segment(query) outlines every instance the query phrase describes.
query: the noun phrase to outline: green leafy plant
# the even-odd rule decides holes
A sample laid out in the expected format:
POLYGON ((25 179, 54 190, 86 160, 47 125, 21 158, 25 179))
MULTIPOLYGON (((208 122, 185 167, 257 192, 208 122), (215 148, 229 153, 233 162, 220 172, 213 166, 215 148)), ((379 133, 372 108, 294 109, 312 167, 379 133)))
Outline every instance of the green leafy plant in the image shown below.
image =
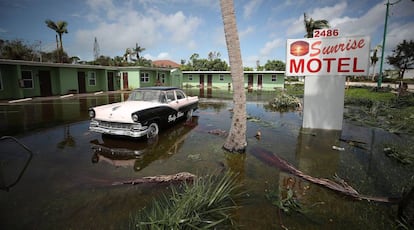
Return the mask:
POLYGON ((141 211, 132 219, 131 223, 135 229, 206 229, 213 228, 234 227, 235 223, 232 216, 232 211, 236 210, 238 206, 235 201, 242 196, 243 192, 240 191, 241 186, 234 175, 227 173, 223 175, 209 175, 205 177, 200 177, 196 179, 191 183, 185 183, 179 188, 175 187, 171 187, 171 194, 169 197, 165 196, 154 201, 151 207, 141 211))

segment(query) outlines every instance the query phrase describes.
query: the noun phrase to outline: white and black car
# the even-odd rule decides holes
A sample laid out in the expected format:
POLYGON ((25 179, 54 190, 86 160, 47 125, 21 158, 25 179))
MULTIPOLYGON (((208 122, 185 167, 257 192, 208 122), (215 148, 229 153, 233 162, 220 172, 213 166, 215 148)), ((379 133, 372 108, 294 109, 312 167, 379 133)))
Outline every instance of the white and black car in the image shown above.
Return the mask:
POLYGON ((177 122, 179 120, 191 118, 193 113, 198 107, 198 96, 187 96, 184 91, 176 87, 145 87, 133 90, 129 96, 127 101, 94 107, 89 110, 89 114, 91 119, 89 130, 95 132, 112 135, 135 137, 143 137, 152 138, 158 135, 160 127, 177 122))

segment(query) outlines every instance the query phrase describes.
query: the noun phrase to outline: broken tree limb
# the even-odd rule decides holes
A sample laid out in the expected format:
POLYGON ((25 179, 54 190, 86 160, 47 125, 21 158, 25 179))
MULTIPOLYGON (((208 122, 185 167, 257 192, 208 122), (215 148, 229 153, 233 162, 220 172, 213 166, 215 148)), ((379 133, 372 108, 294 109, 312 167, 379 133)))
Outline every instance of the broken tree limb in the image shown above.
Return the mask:
POLYGON ((133 185, 147 183, 168 183, 177 182, 182 181, 180 182, 192 181, 196 176, 193 174, 186 172, 180 172, 180 173, 169 175, 163 175, 151 176, 140 178, 123 181, 117 182, 112 183, 112 185, 122 185, 129 184, 133 185))
POLYGON ((337 182, 328 179, 322 178, 316 178, 306 174, 299 170, 283 159, 272 153, 271 152, 259 147, 254 147, 250 150, 254 156, 263 162, 271 166, 280 168, 282 170, 308 181, 325 187, 337 192, 339 192, 355 199, 362 200, 373 201, 387 203, 397 203, 401 199, 396 198, 380 197, 374 197, 362 195, 360 194, 343 180, 341 179, 337 182))

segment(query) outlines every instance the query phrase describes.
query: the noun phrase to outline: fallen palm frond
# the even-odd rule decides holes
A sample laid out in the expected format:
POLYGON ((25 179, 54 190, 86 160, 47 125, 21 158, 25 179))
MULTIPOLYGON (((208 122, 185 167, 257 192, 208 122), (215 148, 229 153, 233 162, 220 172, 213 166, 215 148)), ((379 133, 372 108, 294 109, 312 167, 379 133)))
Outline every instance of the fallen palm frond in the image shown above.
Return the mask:
POLYGON ((140 211, 132 221, 133 228, 140 229, 204 229, 225 228, 230 226, 235 227, 233 218, 231 212, 238 208, 234 200, 238 198, 243 194, 240 191, 240 184, 232 174, 228 173, 222 175, 211 175, 204 177, 200 177, 194 180, 193 183, 183 183, 181 190, 171 186, 171 196, 165 196, 160 199, 154 201, 150 208, 140 211))
POLYGON ((181 181, 185 182, 188 181, 192 181, 196 176, 193 174, 186 172, 180 172, 180 173, 169 175, 165 175, 151 176, 135 179, 128 180, 124 181, 120 181, 112 183, 112 185, 116 185, 129 184, 133 185, 137 184, 148 183, 161 183, 176 182, 181 181))
POLYGON ((399 199, 390 198, 384 197, 373 197, 359 194, 356 190, 346 183, 344 180, 340 179, 336 182, 328 179, 322 178, 316 178, 306 174, 297 169, 286 161, 270 152, 262 148, 258 147, 253 147, 251 150, 252 154, 260 160, 269 165, 277 167, 289 173, 313 183, 317 184, 346 195, 355 198, 355 199, 372 201, 388 203, 395 203, 399 201, 399 199))
POLYGON ((406 146, 403 147, 398 145, 389 144, 384 148, 384 152, 387 156, 392 158, 403 164, 414 164, 414 151, 413 147, 409 146, 408 147, 406 146))

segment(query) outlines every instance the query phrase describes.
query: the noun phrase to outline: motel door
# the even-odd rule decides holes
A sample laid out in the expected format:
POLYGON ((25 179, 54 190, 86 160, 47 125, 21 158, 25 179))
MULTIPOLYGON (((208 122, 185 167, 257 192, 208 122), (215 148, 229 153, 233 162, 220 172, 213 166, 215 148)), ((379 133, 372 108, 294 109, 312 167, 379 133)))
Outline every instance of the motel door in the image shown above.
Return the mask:
POLYGON ((86 87, 85 76, 85 72, 78 72, 78 93, 86 93, 86 87))
POLYGON ((257 74, 257 85, 258 89, 262 89, 262 87, 263 75, 259 74, 258 76, 257 74))
POLYGON ((210 74, 208 75, 207 76, 207 87, 210 88, 212 87, 212 75, 210 74))
POLYGON ((123 76, 122 74, 123 78, 123 88, 124 90, 129 88, 128 81, 128 74, 127 72, 123 72, 123 76))
POLYGON ((248 89, 252 89, 253 87, 253 76, 254 75, 250 74, 248 76, 248 89))
POLYGON ((204 75, 200 75, 199 79, 200 87, 200 88, 204 88, 204 75))
POLYGON ((113 72, 109 72, 107 73, 108 87, 108 91, 114 91, 114 74, 113 72))
POLYGON ((39 80, 41 96, 51 96, 52 94, 51 80, 50 71, 39 71, 39 80))

